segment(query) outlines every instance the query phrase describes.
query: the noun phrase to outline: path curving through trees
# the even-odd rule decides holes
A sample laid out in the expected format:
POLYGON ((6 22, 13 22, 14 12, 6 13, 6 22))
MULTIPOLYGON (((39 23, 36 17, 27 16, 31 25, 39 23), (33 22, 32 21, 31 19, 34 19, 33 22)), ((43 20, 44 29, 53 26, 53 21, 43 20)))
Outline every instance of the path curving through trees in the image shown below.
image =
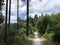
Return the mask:
MULTIPOLYGON (((55 42, 43 38, 39 38, 38 33, 36 32, 34 33, 34 38, 28 38, 29 41, 30 41, 30 44, 29 45, 57 45, 57 44, 55 44, 55 42)), ((58 45, 59 45, 59 44, 58 45)))

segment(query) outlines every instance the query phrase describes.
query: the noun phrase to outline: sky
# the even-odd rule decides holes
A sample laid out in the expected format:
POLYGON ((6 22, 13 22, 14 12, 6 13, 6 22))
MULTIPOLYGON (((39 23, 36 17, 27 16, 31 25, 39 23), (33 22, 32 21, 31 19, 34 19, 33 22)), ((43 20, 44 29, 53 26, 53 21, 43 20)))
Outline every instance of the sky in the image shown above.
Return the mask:
MULTIPOLYGON (((29 0, 29 16, 31 16, 33 18, 36 13, 38 17, 42 14, 47 14, 56 13, 60 12, 60 0, 29 0)), ((11 2, 11 23, 16 23, 17 21, 17 0, 11 0, 12 4, 11 2)), ((24 20, 26 20, 26 16, 27 18, 26 13, 26 0, 19 0, 19 17, 24 20)), ((6 2, 6 0, 4 1, 5 5, 4 4, 2 12, 4 16, 5 14, 6 2)), ((9 11, 9 10, 8 9, 8 11, 9 11)))

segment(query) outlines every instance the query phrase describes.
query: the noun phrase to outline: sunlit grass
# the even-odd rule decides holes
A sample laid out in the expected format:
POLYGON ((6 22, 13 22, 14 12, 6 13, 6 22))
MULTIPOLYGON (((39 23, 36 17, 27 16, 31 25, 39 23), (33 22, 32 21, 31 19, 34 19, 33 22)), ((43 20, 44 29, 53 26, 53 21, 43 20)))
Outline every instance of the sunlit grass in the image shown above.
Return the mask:
POLYGON ((28 38, 28 40, 35 41, 33 40, 38 41, 46 41, 48 39, 40 38, 36 39, 32 38, 28 38))

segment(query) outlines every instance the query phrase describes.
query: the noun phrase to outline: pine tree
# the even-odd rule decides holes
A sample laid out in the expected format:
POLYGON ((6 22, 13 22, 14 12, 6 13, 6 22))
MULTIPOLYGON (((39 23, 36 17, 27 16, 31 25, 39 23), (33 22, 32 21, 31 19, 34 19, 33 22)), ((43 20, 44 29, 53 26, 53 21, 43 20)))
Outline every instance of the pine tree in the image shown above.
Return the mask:
POLYGON ((0 10, 1 12, 2 8, 4 0, 0 0, 0 10))
POLYGON ((2 8, 4 0, 0 0, 0 25, 3 21, 2 11, 1 13, 2 9, 2 8))

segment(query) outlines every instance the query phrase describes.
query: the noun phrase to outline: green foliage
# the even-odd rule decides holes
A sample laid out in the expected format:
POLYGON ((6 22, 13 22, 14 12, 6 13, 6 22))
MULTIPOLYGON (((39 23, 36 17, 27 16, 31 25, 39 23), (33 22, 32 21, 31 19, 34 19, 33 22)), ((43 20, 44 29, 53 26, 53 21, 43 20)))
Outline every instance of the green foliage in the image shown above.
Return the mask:
POLYGON ((54 34, 53 39, 55 41, 60 42, 60 31, 56 31, 54 34))
MULTIPOLYGON (((37 31, 41 34, 39 35, 47 39, 56 41, 60 42, 60 13, 56 14, 54 14, 48 15, 46 14, 44 17, 43 13, 41 17, 40 15, 39 19, 37 15, 36 14, 34 18, 29 17, 29 36, 32 37, 33 37, 34 32, 37 31)), ((7 40, 8 38, 8 43, 11 45, 25 45, 26 44, 27 45, 27 41, 26 30, 26 20, 21 20, 19 17, 18 21, 19 19, 18 24, 19 22, 18 31, 17 28, 17 23, 11 23, 10 26, 10 31, 8 28, 8 35, 9 33, 7 40)), ((3 39, 4 35, 4 29, 5 31, 4 26, 0 28, 0 38, 1 40, 0 41, 5 39, 3 39)), ((1 43, 1 45, 2 45, 2 44, 1 43)))
POLYGON ((45 38, 56 41, 60 42, 60 38, 59 40, 60 36, 60 13, 55 14, 47 15, 39 17, 39 22, 38 20, 37 26, 39 33, 45 38))
POLYGON ((54 33, 53 32, 47 33, 47 32, 41 37, 48 39, 49 40, 53 40, 53 37, 54 33))
POLYGON ((38 21, 37 26, 38 29, 42 36, 44 34, 47 27, 47 25, 49 25, 51 23, 48 15, 44 16, 41 16, 40 20, 38 21))

